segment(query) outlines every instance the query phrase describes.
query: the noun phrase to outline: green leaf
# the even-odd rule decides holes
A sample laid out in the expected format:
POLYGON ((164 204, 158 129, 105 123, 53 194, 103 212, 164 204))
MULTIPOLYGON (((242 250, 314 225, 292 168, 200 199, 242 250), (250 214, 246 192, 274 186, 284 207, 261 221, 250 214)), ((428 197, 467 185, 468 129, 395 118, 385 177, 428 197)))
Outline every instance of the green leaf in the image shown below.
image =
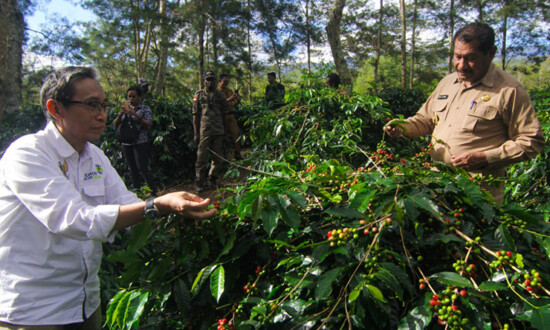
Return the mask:
POLYGON ((221 264, 213 271, 210 277, 210 287, 212 295, 216 300, 219 304, 219 300, 224 291, 225 285, 225 272, 224 268, 221 264))
POLYGON ((403 290, 399 282, 396 278, 392 273, 384 269, 380 269, 380 271, 375 273, 374 272, 374 276, 382 281, 389 288, 394 291, 397 296, 400 300, 403 298, 403 290))
POLYGON ((348 302, 351 303, 357 299, 360 294, 362 290, 365 285, 365 282, 361 282, 351 291, 348 298, 348 302))
POLYGON ((442 272, 431 275, 430 277, 442 283, 455 286, 469 288, 473 288, 473 286, 471 282, 467 279, 454 272, 442 272))
POLYGON ((176 303, 178 309, 183 312, 188 311, 191 305, 191 296, 186 283, 181 279, 179 278, 175 281, 172 295, 176 303))
POLYGON ((141 248, 147 244, 149 235, 151 230, 151 221, 144 221, 132 227, 132 234, 128 240, 128 246, 127 251, 131 253, 137 253, 141 248))
POLYGON ((348 218, 355 219, 361 219, 365 217, 365 215, 364 214, 353 209, 341 206, 337 206, 327 209, 325 212, 330 215, 348 218))
POLYGON ((110 323, 110 327, 111 329, 114 325, 116 321, 116 315, 117 315, 116 311, 122 299, 127 293, 126 289, 123 289, 118 292, 115 295, 109 302, 106 313, 106 323, 110 323))
POLYGON ((482 290, 489 291, 493 291, 504 290, 508 288, 507 284, 503 283, 490 281, 485 281, 487 282, 484 282, 479 285, 479 289, 482 290))
POLYGON ((332 283, 336 280, 339 275, 341 271, 341 267, 337 267, 328 271, 326 271, 321 275, 315 290, 314 296, 317 301, 324 299, 329 296, 332 291, 332 283))
POLYGON ((143 312, 144 307, 148 300, 149 293, 147 292, 143 293, 137 292, 133 292, 128 301, 128 306, 127 306, 124 318, 124 324, 127 329, 131 329, 135 325, 139 324, 139 320, 143 312))
POLYGON ((513 238, 512 238, 508 229, 506 226, 501 224, 499 226, 495 232, 494 236, 496 240, 500 243, 508 250, 512 251, 516 251, 516 249, 513 238))
POLYGON ((290 227, 294 229, 298 229, 300 222, 300 216, 298 212, 294 208, 291 203, 289 199, 288 199, 282 195, 277 195, 277 199, 279 207, 279 211, 281 215, 284 222, 290 227))
POLYGON ((525 312, 516 316, 517 320, 528 321, 533 328, 542 330, 547 329, 550 322, 550 304, 545 305, 534 308, 524 302, 525 312))
POLYGON ((196 296, 198 293, 203 284, 209 277, 212 272, 217 266, 218 265, 213 265, 205 267, 197 274, 197 275, 195 279, 191 288, 191 292, 192 296, 196 296))
POLYGON ((262 209, 260 217, 262 221, 262 225, 264 230, 265 230, 269 237, 270 237, 277 226, 278 220, 280 214, 277 210, 273 209, 269 209, 263 208, 265 209, 262 209))
POLYGON ((423 193, 416 193, 418 194, 410 195, 407 200, 407 201, 416 207, 424 210, 428 212, 433 216, 438 219, 441 219, 440 213, 437 205, 434 201, 429 198, 429 196, 423 193))
POLYGON ((370 188, 372 187, 368 187, 366 188, 361 190, 357 192, 351 200, 350 209, 354 209, 361 213, 367 210, 368 206, 372 199, 376 196, 378 190, 374 190, 370 188))
POLYGON ((407 316, 401 319, 398 330, 407 330, 411 329, 418 330, 424 329, 430 322, 432 318, 432 314, 431 310, 429 310, 424 306, 418 306, 409 312, 407 316))
POLYGON ((385 303, 386 302, 382 293, 378 288, 372 285, 368 284, 365 287, 368 291, 371 296, 380 301, 385 303))

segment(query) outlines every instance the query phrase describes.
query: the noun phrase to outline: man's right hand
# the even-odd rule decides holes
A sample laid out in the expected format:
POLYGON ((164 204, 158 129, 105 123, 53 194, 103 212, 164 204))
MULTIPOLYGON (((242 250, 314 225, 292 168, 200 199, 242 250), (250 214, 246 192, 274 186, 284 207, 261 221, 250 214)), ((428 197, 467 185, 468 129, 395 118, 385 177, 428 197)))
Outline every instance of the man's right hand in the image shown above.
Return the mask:
POLYGON ((208 210, 206 210, 211 201, 209 198, 205 199, 191 193, 183 191, 175 192, 157 197, 154 202, 160 213, 165 214, 172 213, 176 213, 190 219, 199 220, 206 219, 214 216, 217 210, 215 208, 208 210))
POLYGON ((403 136, 403 130, 397 125, 392 125, 392 122, 389 122, 385 127, 384 125, 383 129, 391 138, 403 136))

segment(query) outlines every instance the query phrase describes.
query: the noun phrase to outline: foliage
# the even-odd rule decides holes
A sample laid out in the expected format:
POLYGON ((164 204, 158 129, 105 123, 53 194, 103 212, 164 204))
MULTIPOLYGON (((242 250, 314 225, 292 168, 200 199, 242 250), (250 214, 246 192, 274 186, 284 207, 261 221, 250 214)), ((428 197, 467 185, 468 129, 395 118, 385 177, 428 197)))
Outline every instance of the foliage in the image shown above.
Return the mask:
POLYGON ((34 107, 10 113, 5 116, 0 123, 0 156, 2 156, 6 148, 16 139, 24 135, 33 133, 43 128, 46 124, 46 120, 40 107, 34 107))
POLYGON ((549 220, 550 208, 550 182, 548 176, 550 169, 550 88, 535 90, 530 93, 541 124, 545 138, 545 144, 541 153, 535 158, 526 162, 516 164, 509 169, 509 181, 507 185, 506 197, 509 202, 516 202, 533 208, 546 215, 546 220, 549 220))
POLYGON ((438 328, 447 323, 449 328, 543 328, 549 322, 550 238, 546 212, 518 199, 503 205, 495 204, 490 195, 479 188, 479 178, 471 178, 461 170, 429 161, 427 147, 410 156, 399 156, 390 143, 374 138, 376 127, 384 122, 387 111, 379 99, 341 96, 327 89, 304 89, 288 96, 289 104, 275 112, 258 114, 249 124, 247 136, 254 144, 254 155, 248 170, 252 173, 246 185, 225 191, 230 196, 220 203, 218 217, 192 224, 174 215, 154 224, 143 223, 130 230, 119 251, 110 253, 107 264, 117 262, 125 267, 119 282, 122 287, 107 308, 107 324, 114 328, 153 325, 160 328, 216 328, 220 329, 323 328, 438 328), (368 146, 378 142, 377 149, 368 146))
MULTIPOLYGON (((156 182, 161 186, 170 187, 180 183, 186 178, 194 178, 194 166, 196 154, 196 147, 193 141, 192 118, 192 108, 191 97, 184 98, 173 101, 160 97, 156 99, 149 99, 144 102, 152 109, 154 120, 153 125, 149 133, 149 137, 152 142, 150 157, 150 167, 153 171, 156 182)), ((100 146, 120 174, 124 174, 126 167, 122 153, 122 148, 115 136, 115 127, 111 124, 106 129, 100 142, 100 146)), ((120 108, 120 104, 109 113, 109 121, 112 124, 120 108)))

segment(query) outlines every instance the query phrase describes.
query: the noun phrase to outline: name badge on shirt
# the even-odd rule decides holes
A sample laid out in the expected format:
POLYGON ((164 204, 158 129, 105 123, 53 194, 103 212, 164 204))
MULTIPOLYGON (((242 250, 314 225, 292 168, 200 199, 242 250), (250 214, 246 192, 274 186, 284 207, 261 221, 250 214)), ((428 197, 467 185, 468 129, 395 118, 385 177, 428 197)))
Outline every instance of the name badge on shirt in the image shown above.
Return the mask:
POLYGON ((448 98, 448 95, 439 95, 437 99, 440 100, 444 100, 448 98))

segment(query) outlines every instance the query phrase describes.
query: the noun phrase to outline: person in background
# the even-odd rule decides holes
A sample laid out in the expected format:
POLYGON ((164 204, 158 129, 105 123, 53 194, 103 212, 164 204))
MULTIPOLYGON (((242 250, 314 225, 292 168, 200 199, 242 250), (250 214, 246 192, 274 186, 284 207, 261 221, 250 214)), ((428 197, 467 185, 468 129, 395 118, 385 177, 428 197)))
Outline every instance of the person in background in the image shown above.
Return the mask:
MULTIPOLYGON (((430 152, 432 160, 440 161, 465 170, 474 175, 504 177, 508 165, 535 157, 543 148, 544 140, 539 122, 527 91, 507 73, 492 63, 496 51, 494 31, 489 25, 477 22, 469 24, 458 30, 454 36, 454 64, 455 72, 445 77, 439 84, 416 115, 406 119, 407 123, 401 127, 390 121, 383 129, 392 137, 404 136, 412 138, 431 134, 433 148, 430 152)), ((492 193, 496 202, 502 202, 504 198, 504 182, 498 187, 483 185, 486 190, 492 193)))
POLYGON ((265 94, 265 102, 270 110, 274 110, 279 108, 285 104, 285 87, 280 83, 276 81, 276 72, 270 72, 267 74, 268 84, 266 87, 265 94))
POLYGON ((158 214, 176 213, 190 219, 205 219, 215 215, 215 208, 207 210, 210 201, 186 192, 176 192, 143 201, 129 191, 102 151, 92 143, 99 139, 107 123, 106 98, 94 69, 85 67, 66 67, 47 75, 41 91, 41 103, 48 122, 43 130, 17 139, 8 147, 0 161, 0 329, 49 330, 79 329, 98 330, 103 326, 100 305, 100 284, 98 273, 102 257, 102 242, 112 242, 117 231, 149 219, 158 219, 158 214))
POLYGON ((237 89, 234 93, 229 87, 229 76, 226 74, 221 74, 220 77, 218 88, 224 95, 229 105, 229 113, 225 117, 226 123, 226 127, 228 131, 231 138, 234 149, 234 156, 236 160, 242 160, 241 149, 240 144, 238 140, 239 132, 237 121, 234 114, 234 106, 240 103, 241 98, 237 89))
POLYGON ((327 77, 325 81, 325 87, 330 88, 337 90, 342 95, 347 95, 347 92, 343 89, 341 88, 340 83, 340 79, 339 75, 335 73, 330 73, 327 77))
POLYGON ((150 144, 148 138, 148 131, 151 127, 153 123, 153 114, 150 108, 146 105, 142 103, 142 97, 143 93, 141 89, 135 85, 127 89, 127 96, 128 100, 123 102, 121 109, 114 121, 114 125, 118 126, 125 115, 136 123, 140 129, 139 135, 136 141, 131 143, 122 143, 124 156, 131 174, 132 186, 136 189, 140 189, 144 178, 147 185, 151 190, 153 194, 156 194, 157 188, 152 174, 149 168, 149 162, 150 144))
POLYGON ((196 176, 196 190, 200 192, 210 189, 217 189, 217 180, 223 176, 224 172, 223 160, 219 157, 223 154, 223 145, 226 132, 226 118, 230 113, 230 106, 222 92, 216 89, 217 80, 216 75, 213 71, 205 71, 204 78, 205 87, 197 92, 193 99, 193 118, 194 138, 196 145, 198 143, 197 158, 195 166, 196 176), (210 170, 208 170, 208 166, 209 158, 211 162, 210 170))

